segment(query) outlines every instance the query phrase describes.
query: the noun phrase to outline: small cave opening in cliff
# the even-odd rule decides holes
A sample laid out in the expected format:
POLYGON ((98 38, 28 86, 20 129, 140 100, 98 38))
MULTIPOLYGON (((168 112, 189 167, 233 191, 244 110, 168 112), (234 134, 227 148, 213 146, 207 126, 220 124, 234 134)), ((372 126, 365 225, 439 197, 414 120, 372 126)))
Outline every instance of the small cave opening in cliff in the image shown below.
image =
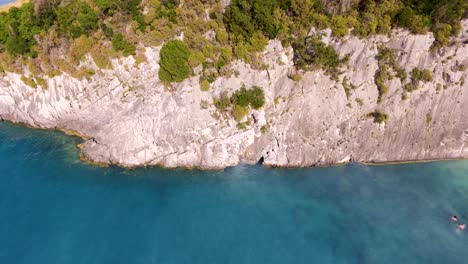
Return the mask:
POLYGON ((264 163, 264 157, 263 156, 258 160, 257 165, 263 165, 264 163))

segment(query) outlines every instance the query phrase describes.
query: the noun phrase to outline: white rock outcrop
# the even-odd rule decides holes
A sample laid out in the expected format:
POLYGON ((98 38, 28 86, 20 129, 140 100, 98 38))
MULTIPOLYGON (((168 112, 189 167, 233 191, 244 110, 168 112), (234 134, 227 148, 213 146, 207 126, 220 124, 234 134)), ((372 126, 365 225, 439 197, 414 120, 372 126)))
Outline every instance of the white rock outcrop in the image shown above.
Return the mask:
POLYGON ((0 118, 25 123, 36 128, 73 130, 89 138, 82 146, 83 155, 94 161, 125 166, 160 165, 167 167, 197 167, 205 169, 219 169, 242 162, 255 163, 261 159, 269 166, 294 167, 337 164, 350 161, 369 162, 389 162, 462 158, 468 158, 468 82, 464 81, 468 71, 459 71, 459 64, 468 65, 468 21, 464 20, 462 33, 441 53, 430 52, 433 40, 432 34, 413 35, 401 30, 394 31, 391 37, 383 36, 361 39, 350 36, 342 40, 325 37, 342 56, 350 54, 350 61, 337 83, 321 71, 307 72, 298 83, 288 77, 294 70, 291 49, 284 49, 278 41, 271 41, 262 56, 268 66, 266 70, 255 70, 240 61, 231 66, 240 73, 230 78, 220 78, 215 81, 210 92, 201 92, 197 76, 167 89, 158 79, 159 48, 146 48, 149 63, 135 64, 132 58, 113 60, 113 70, 100 71, 89 80, 77 80, 66 74, 46 80, 49 89, 31 88, 24 84, 19 74, 9 73, 0 78, 0 118), (403 87, 398 78, 388 81, 389 92, 385 94, 381 103, 377 104, 378 91, 373 78, 378 67, 376 57, 378 45, 383 44, 398 51, 398 63, 409 72, 415 67, 431 69, 433 82, 422 84, 419 89, 409 94, 409 100, 402 100, 403 87), (256 85, 265 88, 266 106, 258 111, 252 111, 255 122, 245 130, 237 128, 235 120, 217 119, 212 101, 224 91, 232 92, 240 87, 243 82, 247 86, 256 85), (366 115, 376 109, 389 114, 389 121, 383 124, 376 124, 366 115), (342 83, 344 77, 357 87, 347 99, 342 83))

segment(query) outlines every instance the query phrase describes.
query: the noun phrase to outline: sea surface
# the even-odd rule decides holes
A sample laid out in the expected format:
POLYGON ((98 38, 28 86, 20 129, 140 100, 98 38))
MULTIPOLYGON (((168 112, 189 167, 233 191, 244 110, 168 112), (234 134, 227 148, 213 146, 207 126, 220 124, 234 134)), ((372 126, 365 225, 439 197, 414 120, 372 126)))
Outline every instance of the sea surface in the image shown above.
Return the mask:
POLYGON ((461 222, 468 222, 468 161, 456 161, 382 166, 369 166, 354 164, 339 167, 299 169, 272 169, 255 166, 242 165, 215 172, 204 172, 195 170, 147 168, 129 170, 115 167, 105 168, 94 167, 78 161, 79 153, 75 145, 81 140, 56 132, 34 130, 0 121, 0 263, 17 264, 21 263, 76 264, 201 263, 254 263, 308 263, 413 263, 468 263, 468 232, 456 231, 456 225, 450 221, 450 215, 457 214, 461 222))

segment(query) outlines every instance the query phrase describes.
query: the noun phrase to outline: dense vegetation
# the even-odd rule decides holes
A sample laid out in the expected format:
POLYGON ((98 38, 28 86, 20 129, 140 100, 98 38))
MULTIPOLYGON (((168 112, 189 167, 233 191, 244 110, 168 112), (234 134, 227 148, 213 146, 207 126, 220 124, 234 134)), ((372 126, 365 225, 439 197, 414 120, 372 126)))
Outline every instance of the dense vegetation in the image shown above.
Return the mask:
MULTIPOLYGON (((45 75, 52 76, 65 72, 81 78, 94 74, 93 70, 81 67, 80 63, 89 53, 99 68, 111 68, 110 59, 120 56, 134 55, 137 62, 145 61, 143 46, 157 46, 182 35, 187 50, 171 49, 181 56, 182 67, 175 72, 167 58, 160 61, 165 64, 161 74, 165 81, 178 81, 189 76, 195 67, 203 64, 202 81, 204 89, 219 76, 235 73, 227 67, 232 60, 239 59, 251 64, 253 68, 261 69, 265 67, 257 54, 263 50, 269 39, 280 39, 284 45, 291 45, 294 49, 294 61, 299 68, 306 70, 324 68, 326 72, 336 77, 344 58, 340 58, 332 47, 322 42, 320 34, 309 36, 310 28, 323 29, 330 26, 333 36, 341 38, 349 33, 364 37, 373 34, 388 34, 392 27, 404 27, 416 33, 433 31, 436 38, 435 48, 449 43, 449 38, 461 30, 460 20, 468 15, 468 1, 464 0, 275 0, 232 0, 225 10, 217 0, 193 0, 189 1, 167 0, 37 0, 0 14, 0 71, 22 72, 25 64, 31 74, 27 78, 36 82, 45 75)), ((381 94, 385 93, 384 81, 387 65, 379 68, 378 84, 381 94)))
POLYGON ((246 89, 244 85, 239 90, 234 93, 231 100, 234 105, 238 105, 244 107, 249 107, 249 106, 254 109, 257 109, 262 108, 265 102, 263 89, 257 86, 254 86, 250 89, 246 89))
POLYGON ((293 43, 294 52, 294 62, 296 66, 302 69, 307 70, 312 70, 320 68, 324 69, 328 73, 335 77, 339 74, 338 69, 339 65, 345 60, 339 58, 339 56, 333 47, 325 44, 326 43, 322 42, 318 36, 312 36, 314 37, 307 38, 303 41, 293 43))
MULTIPOLYGON (((230 98, 227 94, 223 94, 218 98, 214 98, 214 102, 215 106, 219 112, 225 116, 229 114, 232 115, 237 122, 241 122, 247 115, 249 113, 249 109, 259 109, 264 106, 265 102, 265 98, 263 88, 256 86, 252 86, 249 90, 243 84, 242 87, 231 95, 230 98)), ((246 124, 240 125, 242 126, 246 124)))
POLYGON ((179 82, 187 78, 190 74, 190 70, 188 62, 190 55, 190 51, 186 44, 182 41, 178 40, 171 40, 163 45, 160 52, 160 65, 159 76, 160 80, 168 82, 179 82))

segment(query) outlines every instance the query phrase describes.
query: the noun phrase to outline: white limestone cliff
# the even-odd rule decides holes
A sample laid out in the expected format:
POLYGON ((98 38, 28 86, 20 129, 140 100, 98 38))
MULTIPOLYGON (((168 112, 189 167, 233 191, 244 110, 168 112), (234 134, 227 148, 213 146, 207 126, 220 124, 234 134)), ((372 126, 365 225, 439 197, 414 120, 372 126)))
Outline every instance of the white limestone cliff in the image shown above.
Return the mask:
POLYGON ((168 90, 158 79, 159 48, 146 48, 147 63, 136 65, 132 57, 113 61, 113 70, 100 71, 89 80, 77 80, 66 74, 47 79, 48 89, 29 87, 22 82, 19 74, 9 73, 0 78, 0 118, 23 123, 36 128, 73 130, 89 138, 82 145, 82 154, 92 161, 125 166, 158 165, 169 167, 196 167, 206 169, 219 169, 242 162, 255 163, 263 158, 264 164, 269 166, 296 167, 329 165, 351 161, 368 162, 390 162, 461 158, 468 158, 468 82, 464 81, 468 71, 460 71, 458 65, 468 65, 468 21, 464 20, 462 34, 440 53, 431 52, 432 34, 416 35, 397 29, 390 36, 376 36, 365 40, 350 36, 340 41, 326 36, 324 40, 333 45, 341 56, 350 55, 350 61, 337 83, 322 71, 307 72, 298 83, 288 77, 294 70, 291 49, 284 49, 278 41, 271 41, 262 56, 268 66, 266 70, 255 70, 240 61, 231 66, 240 73, 236 76, 217 78, 209 92, 201 92, 197 75, 168 90), (377 104, 378 91, 373 79, 377 68, 377 48, 381 43, 398 51, 398 63, 409 72, 415 67, 431 69, 433 82, 422 84, 419 89, 409 94, 409 100, 402 100, 403 86, 397 78, 387 82, 390 91, 385 94, 381 103, 377 104), (233 92, 243 83, 248 87, 254 84, 264 88, 266 99, 265 107, 257 111, 251 111, 255 121, 245 129, 238 129, 234 120, 217 118, 212 100, 224 91, 233 92), (366 115, 376 109, 389 114, 387 123, 377 124, 366 115), (345 76, 356 87, 348 100, 341 81, 345 76), (447 89, 437 90, 437 84, 447 85, 447 89), (268 127, 267 131, 261 131, 262 126, 268 127), (357 101, 357 97, 363 101, 361 106, 357 101))

